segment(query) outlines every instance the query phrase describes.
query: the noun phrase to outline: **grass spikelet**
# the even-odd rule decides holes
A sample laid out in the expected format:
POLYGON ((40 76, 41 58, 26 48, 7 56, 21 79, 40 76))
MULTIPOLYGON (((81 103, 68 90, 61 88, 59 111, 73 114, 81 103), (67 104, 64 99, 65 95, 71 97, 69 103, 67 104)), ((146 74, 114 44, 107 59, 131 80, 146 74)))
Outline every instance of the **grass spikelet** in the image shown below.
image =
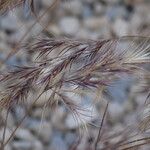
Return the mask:
POLYGON ((30 11, 34 12, 34 0, 0 0, 0 13, 3 13, 7 11, 11 10, 17 6, 23 4, 24 8, 24 11, 27 15, 29 12, 30 11))
POLYGON ((24 0, 0 0, 0 12, 4 12, 8 10, 10 10, 18 5, 21 5, 19 4, 23 3, 24 0))
MULTIPOLYGON (((72 112, 73 116, 77 122, 83 122, 84 127, 86 128, 86 124, 80 115, 86 115, 86 110, 82 109, 78 103, 68 95, 69 91, 73 91, 75 94, 77 90, 84 93, 80 91, 92 90, 95 95, 97 94, 97 90, 101 87, 103 88, 110 85, 111 82, 117 79, 122 77, 121 74, 135 75, 133 76, 138 77, 138 73, 143 72, 146 77, 149 73, 149 70, 146 71, 145 64, 149 65, 150 61, 150 37, 123 37, 118 39, 85 40, 79 40, 63 38, 44 38, 40 39, 30 46, 29 52, 31 52, 36 55, 29 66, 16 67, 16 69, 7 72, 0 75, 0 84, 3 86, 0 90, 1 97, 0 102, 0 108, 10 108, 17 103, 24 103, 28 100, 29 93, 32 93, 32 89, 36 89, 36 93, 41 93, 37 100, 41 96, 47 92, 50 92, 51 94, 47 100, 46 105, 52 108, 57 105, 59 101, 67 107, 70 112, 72 112)), ((110 147, 115 149, 124 150, 133 148, 149 143, 149 137, 145 137, 140 139, 136 138, 136 140, 130 138, 132 132, 127 132, 127 135, 124 131, 122 132, 123 138, 114 144, 106 145, 104 149, 109 149, 110 147)), ((144 119, 141 123, 140 128, 148 130, 149 115, 150 114, 146 113, 144 119)), ((99 142, 104 142, 106 136, 99 142)), ((149 103, 147 106, 149 110, 149 103)), ((115 135, 112 136, 116 137, 115 135)))
POLYGON ((92 41, 93 40, 81 40, 61 39, 49 38, 41 39, 33 45, 29 51, 39 54, 34 61, 33 59, 33 67, 28 66, 26 67, 19 67, 15 70, 7 74, 1 79, 1 83, 3 83, 5 88, 4 93, 7 93, 7 98, 1 99, 0 102, 1 105, 5 104, 12 103, 17 99, 17 101, 24 100, 24 96, 29 93, 28 92, 32 86, 40 88, 44 86, 44 91, 58 89, 57 93, 68 88, 72 86, 76 86, 78 88, 97 88, 101 86, 107 86, 115 79, 121 76, 122 73, 130 74, 134 74, 141 69, 143 64, 150 64, 150 38, 132 37, 124 37, 120 39, 112 39, 92 41))

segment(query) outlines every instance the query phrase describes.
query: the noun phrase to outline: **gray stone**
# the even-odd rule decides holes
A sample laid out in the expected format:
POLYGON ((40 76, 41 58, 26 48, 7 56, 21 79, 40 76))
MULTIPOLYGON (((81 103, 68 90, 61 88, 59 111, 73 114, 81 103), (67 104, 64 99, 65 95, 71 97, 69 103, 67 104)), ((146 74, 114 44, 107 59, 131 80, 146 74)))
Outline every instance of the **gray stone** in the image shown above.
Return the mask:
POLYGON ((9 12, 7 17, 5 17, 1 18, 0 25, 2 29, 7 30, 15 31, 16 30, 19 28, 18 23, 18 19, 17 18, 13 13, 9 12))
POLYGON ((17 121, 19 121, 25 116, 26 112, 25 113, 25 108, 21 107, 22 106, 17 106, 17 108, 16 106, 14 110, 15 116, 17 121))
POLYGON ((33 148, 34 146, 33 150, 44 150, 44 148, 41 142, 42 141, 37 140, 33 142, 33 148))
POLYGON ((83 23, 85 27, 91 30, 93 30, 97 29, 98 30, 102 28, 103 27, 109 26, 108 25, 108 20, 104 17, 91 17, 83 20, 85 21, 83 23))
POLYGON ((106 8, 106 7, 102 5, 98 2, 96 2, 94 6, 95 13, 98 15, 101 15, 105 12, 106 8))
POLYGON ((35 136, 41 139, 41 141, 46 142, 44 143, 48 143, 49 142, 51 138, 52 130, 50 122, 45 122, 47 121, 42 120, 42 117, 41 120, 33 120, 35 119, 28 120, 28 125, 27 125, 29 129, 33 132, 34 132, 35 136))
POLYGON ((15 141, 17 142, 13 142, 12 145, 13 149, 16 150, 29 150, 33 149, 33 145, 32 142, 28 141, 15 141))
POLYGON ((79 22, 79 20, 77 18, 73 17, 65 17, 61 19, 59 23, 60 28, 63 33, 65 34, 72 35, 76 34, 77 31, 78 33, 80 25, 79 22))
POLYGON ((128 99, 129 92, 129 88, 130 90, 132 83, 133 85, 133 79, 129 77, 124 76, 123 78, 116 81, 117 82, 112 83, 112 85, 107 88, 108 91, 111 97, 111 100, 116 101, 121 103, 128 99))
MULTIPOLYGON (((8 128, 6 128, 5 133, 5 143, 7 140, 11 135, 11 130, 8 128)), ((0 140, 1 142, 3 138, 4 128, 4 127, 0 129, 0 140)))
MULTIPOLYGON (((7 126, 9 128, 15 127, 14 126, 15 124, 14 119, 12 113, 9 113, 8 117, 7 118, 7 123, 8 121, 7 126)), ((1 113, 1 114, 3 121, 6 120, 6 118, 7 110, 3 110, 1 113)))
POLYGON ((52 132, 52 130, 50 122, 42 121, 37 130, 37 134, 44 143, 49 143, 51 138, 52 132))
POLYGON ((114 33, 118 36, 121 37, 121 36, 125 36, 129 34, 129 26, 128 22, 120 18, 117 18, 113 26, 114 33))
POLYGON ((113 121, 120 120, 120 119, 124 113, 124 109, 123 105, 115 101, 114 101, 110 103, 109 104, 108 110, 111 120, 113 121))
POLYGON ((46 7, 49 7, 53 2, 53 0, 42 0, 42 4, 46 7))
POLYGON ((15 133, 15 137, 20 140, 29 141, 33 141, 35 139, 33 135, 31 134, 29 130, 21 128, 19 128, 15 133))
POLYGON ((5 146, 5 150, 12 150, 12 148, 10 144, 8 144, 5 146))
POLYGON ((68 148, 64 140, 61 135, 62 134, 57 134, 57 133, 53 136, 52 140, 52 144, 50 145, 50 149, 55 150, 67 150, 68 148))
POLYGON ((64 11, 67 11, 72 14, 75 15, 81 15, 83 11, 83 2, 82 4, 81 0, 72 0, 74 1, 69 1, 69 3, 64 3, 62 4, 64 9, 66 10, 64 11))

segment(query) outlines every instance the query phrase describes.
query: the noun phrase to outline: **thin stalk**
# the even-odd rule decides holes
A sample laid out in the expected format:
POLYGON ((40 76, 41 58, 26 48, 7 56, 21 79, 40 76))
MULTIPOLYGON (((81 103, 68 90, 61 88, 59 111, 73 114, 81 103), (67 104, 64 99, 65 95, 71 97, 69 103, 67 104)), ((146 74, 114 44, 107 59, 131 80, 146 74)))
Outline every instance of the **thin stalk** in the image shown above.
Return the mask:
POLYGON ((2 143, 1 148, 3 150, 4 150, 4 147, 5 137, 7 125, 7 122, 9 114, 9 109, 8 107, 6 114, 6 118, 4 124, 5 124, 4 129, 2 141, 1 145, 2 143))
MULTIPOLYGON (((48 14, 46 13, 55 6, 59 0, 54 0, 54 1, 51 6, 50 6, 45 10, 41 16, 40 15, 38 19, 36 16, 36 21, 30 26, 28 30, 22 37, 18 43, 18 45, 13 49, 14 50, 10 52, 6 58, 7 61, 11 56, 12 56, 18 52, 18 50, 16 50, 20 47, 20 43, 22 43, 22 42, 29 33, 31 33, 32 28, 38 23, 39 23, 41 19, 46 15, 44 14, 48 14)), ((41 23, 40 24, 41 26, 41 23)))
POLYGON ((108 101, 105 109, 104 112, 100 126, 97 138, 96 137, 96 141, 94 145, 94 150, 98 149, 97 148, 98 143, 101 139, 101 133, 104 122, 104 121, 107 111, 109 103, 108 101))
MULTIPOLYGON (((20 127, 22 123, 26 118, 28 114, 29 113, 26 113, 23 118, 22 118, 20 122, 14 130, 10 136, 4 144, 4 148, 6 146, 14 135, 18 128, 20 127)), ((37 97, 29 108, 27 112, 29 112, 34 104, 35 104, 43 93, 44 92, 40 93, 38 97, 37 97)))

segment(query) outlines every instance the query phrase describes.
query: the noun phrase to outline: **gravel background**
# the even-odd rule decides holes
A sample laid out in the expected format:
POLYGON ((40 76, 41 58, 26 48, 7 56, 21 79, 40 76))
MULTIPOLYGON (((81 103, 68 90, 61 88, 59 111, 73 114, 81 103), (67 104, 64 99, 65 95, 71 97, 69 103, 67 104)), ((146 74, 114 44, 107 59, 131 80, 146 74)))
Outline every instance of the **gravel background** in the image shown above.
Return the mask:
MULTIPOLYGON (((26 32, 28 32, 27 36, 21 41, 24 44, 32 41, 40 35, 42 36, 46 35, 51 37, 53 36, 58 37, 60 36, 82 38, 95 39, 135 35, 146 36, 150 36, 150 0, 61 0, 54 9, 49 10, 47 14, 41 19, 40 23, 38 23, 29 31, 30 28, 36 20, 34 16, 28 15, 28 11, 24 10, 21 8, 16 8, 9 12, 3 15, 0 15, 0 69, 2 70, 6 68, 12 68, 16 65, 23 65, 29 63, 32 56, 25 51, 17 53, 6 61, 7 56, 20 41, 26 32)), ((97 135, 99 128, 91 125, 88 126, 88 132, 83 131, 79 132, 78 127, 82 125, 82 122, 76 122, 68 111, 61 105, 54 111, 44 105, 45 100, 44 95, 39 102, 34 106, 20 128, 16 132, 14 137, 6 147, 6 150, 71 150, 71 146, 75 144, 81 133, 82 137, 77 150, 90 150, 91 144, 93 142, 97 135)), ((116 81, 108 90, 112 98, 105 97, 105 99, 110 100, 106 124, 103 131, 116 132, 122 130, 131 124, 136 124, 138 119, 140 119, 136 112, 143 105, 147 95, 147 91, 143 86, 143 82, 137 80, 131 77, 124 76, 122 80, 116 81)), ((90 92, 87 97, 84 97, 83 104, 89 110, 88 113, 93 116, 89 118, 82 116, 85 121, 91 122, 97 126, 99 126, 106 103, 106 101, 102 100, 91 107, 90 96, 90 92)), ((26 107, 19 105, 14 108, 11 111, 8 118, 8 123, 6 131, 6 139, 10 136, 11 132, 15 127, 19 121, 26 113, 26 107)), ((36 13, 39 17, 51 4, 52 0, 36 0, 36 13)), ((0 140, 2 139, 3 125, 6 111, 5 110, 1 113, 0 126, 0 140)), ((149 146, 142 147, 138 150, 149 150, 149 146)), ((118 137, 109 142, 115 143, 120 137, 118 137)), ((101 143, 100 147, 102 148, 105 143, 101 143)))

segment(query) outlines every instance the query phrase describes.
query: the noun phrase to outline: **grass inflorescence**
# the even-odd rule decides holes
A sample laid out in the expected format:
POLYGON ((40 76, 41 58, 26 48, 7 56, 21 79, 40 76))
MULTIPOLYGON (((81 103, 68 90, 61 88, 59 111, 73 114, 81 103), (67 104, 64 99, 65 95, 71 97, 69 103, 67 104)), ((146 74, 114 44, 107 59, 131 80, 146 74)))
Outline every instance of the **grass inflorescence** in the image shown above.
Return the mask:
MULTIPOLYGON (((56 107, 60 101, 74 116, 77 121, 76 117, 80 117, 80 115, 86 115, 86 110, 80 106, 78 104, 68 93, 73 93, 77 94, 89 91, 92 91, 95 95, 101 90, 108 86, 115 80, 121 78, 125 74, 134 76, 141 80, 142 78, 149 77, 149 71, 145 66, 150 64, 150 37, 142 37, 138 36, 133 37, 125 36, 127 37, 106 39, 93 40, 60 38, 45 38, 39 37, 34 44, 28 43, 25 47, 27 51, 35 56, 31 63, 25 66, 16 66, 14 70, 9 71, 7 70, 0 74, 0 82, 1 86, 0 93, 0 108, 9 110, 17 104, 24 104, 28 102, 32 104, 38 101, 43 94, 50 93, 45 105, 52 109, 56 107), (36 88, 36 93, 40 93, 33 102, 30 97, 36 88)), ((102 150, 114 149, 123 150, 134 149, 142 145, 150 144, 149 130, 150 122, 150 116, 149 111, 150 107, 148 95, 142 114, 143 118, 135 125, 128 127, 122 131, 111 135, 110 131, 106 131, 102 139, 101 137, 105 116, 107 112, 108 104, 105 110, 96 141, 93 149, 96 150, 99 143, 103 143, 103 147, 102 150), (136 138, 137 134, 133 135, 133 129, 135 132, 138 128, 141 132, 144 138, 136 138), (111 139, 119 137, 122 133, 122 138, 115 143, 111 143, 111 139)), ((34 11, 34 0, 0 0, 0 12, 4 12, 17 6, 23 4, 25 9, 30 8, 33 13, 34 11)), ((3 149, 12 137, 19 126, 18 126, 6 142, 2 141, 2 145, 1 148, 3 149)), ((77 149, 77 146, 71 149, 77 149)), ((149 89, 149 85, 147 85, 147 89, 149 89)), ((25 115, 21 122, 25 119, 25 115)), ((84 123, 84 120, 80 120, 84 123)), ((5 130, 4 132, 4 138, 5 136, 5 130)))
MULTIPOLYGON (((89 40, 77 40, 63 39, 47 38, 41 39, 31 46, 29 52, 37 53, 37 57, 33 61, 31 66, 16 67, 18 69, 8 72, 1 80, 1 84, 4 84, 5 89, 1 92, 3 96, 0 102, 1 106, 10 106, 14 103, 25 100, 29 92, 32 87, 37 87, 44 92, 51 90, 53 95, 53 92, 57 95, 62 98, 62 91, 70 86, 76 86, 76 88, 97 88, 101 86, 107 86, 115 79, 119 78, 123 73, 136 75, 138 76, 137 72, 143 72, 142 68, 143 64, 149 64, 150 60, 150 49, 149 38, 127 37, 123 37, 125 38, 117 39, 99 40, 95 41, 89 40)), ((148 71, 144 71, 148 74, 148 71)))

